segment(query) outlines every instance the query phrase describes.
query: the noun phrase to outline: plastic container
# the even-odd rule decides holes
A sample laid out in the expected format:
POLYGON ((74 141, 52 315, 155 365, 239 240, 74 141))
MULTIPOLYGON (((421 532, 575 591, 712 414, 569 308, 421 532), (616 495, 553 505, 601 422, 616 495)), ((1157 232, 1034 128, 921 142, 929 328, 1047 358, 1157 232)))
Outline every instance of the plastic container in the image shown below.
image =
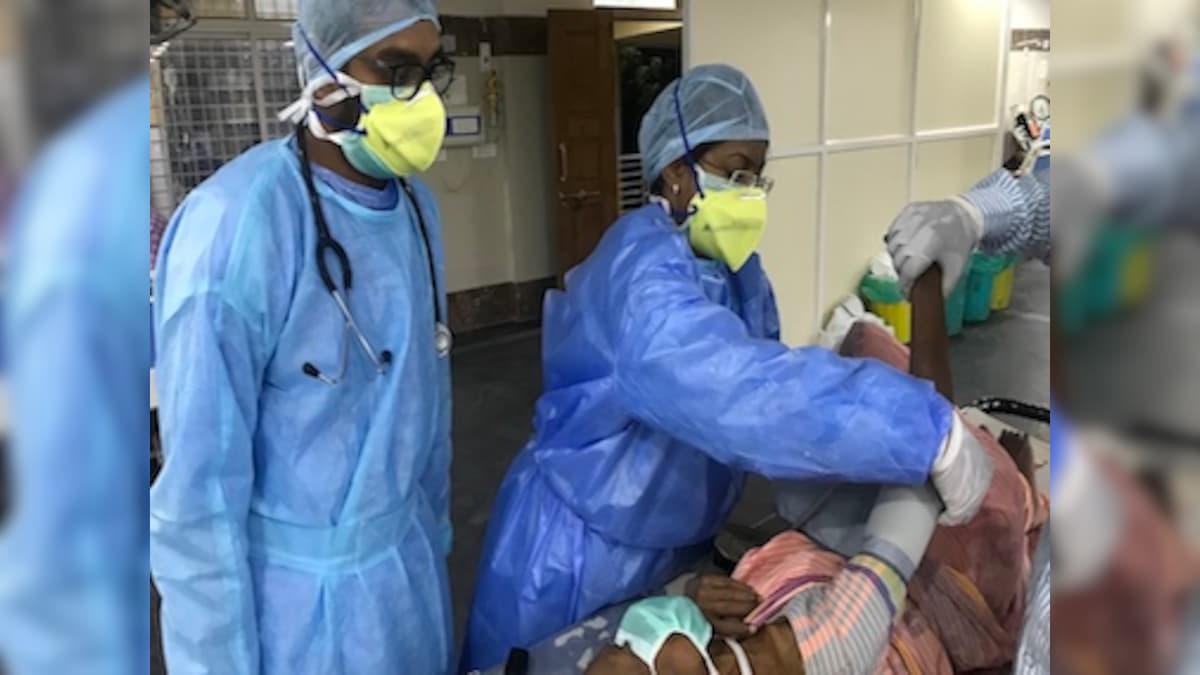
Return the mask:
POLYGON ((911 339, 911 305, 904 296, 896 280, 867 274, 863 279, 859 289, 871 312, 882 318, 893 330, 898 341, 907 345, 911 339))
POLYGON ((1054 303, 1052 303, 1054 327, 1061 330, 1066 335, 1075 335, 1081 333, 1087 325, 1089 319, 1088 302, 1088 291, 1085 278, 1079 277, 1063 285, 1058 292, 1054 303))
POLYGON ((947 335, 955 336, 961 333, 963 328, 967 294, 967 275, 963 275, 956 287, 945 301, 945 314, 947 335))
POLYGON ((1153 266, 1153 243, 1148 237, 1142 236, 1132 243, 1126 252, 1121 273, 1121 280, 1119 286, 1119 303, 1123 308, 1137 303, 1143 300, 1149 292, 1151 283, 1153 266))
POLYGON ((986 321, 990 316, 995 276, 1003 269, 1006 262, 1005 257, 988 255, 980 253, 974 253, 971 258, 969 271, 966 276, 967 280, 964 320, 972 323, 986 321))
POLYGON ((1005 267, 994 277, 990 305, 992 311, 1002 311, 1008 309, 1011 303, 1017 258, 1013 256, 1006 256, 1005 261, 1005 267))
POLYGON ((1088 313, 1093 316, 1107 316, 1113 314, 1120 306, 1120 290, 1122 270, 1126 253, 1127 239, 1120 230, 1106 229, 1098 235, 1093 256, 1088 265, 1086 279, 1088 313))

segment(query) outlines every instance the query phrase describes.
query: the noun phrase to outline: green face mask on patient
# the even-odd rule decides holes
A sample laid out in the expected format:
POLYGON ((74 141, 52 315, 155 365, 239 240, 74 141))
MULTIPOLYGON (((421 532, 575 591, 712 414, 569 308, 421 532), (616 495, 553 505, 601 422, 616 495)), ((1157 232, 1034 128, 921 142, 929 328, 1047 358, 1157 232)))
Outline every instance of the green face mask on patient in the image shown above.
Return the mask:
POLYGON ((688 639, 700 653, 710 674, 716 675, 717 671, 707 649, 713 634, 712 627, 692 600, 684 596, 658 596, 639 601, 627 609, 616 632, 615 643, 618 647, 628 645, 631 651, 647 665, 652 675, 657 675, 655 660, 662 647, 672 635, 679 634, 688 639))

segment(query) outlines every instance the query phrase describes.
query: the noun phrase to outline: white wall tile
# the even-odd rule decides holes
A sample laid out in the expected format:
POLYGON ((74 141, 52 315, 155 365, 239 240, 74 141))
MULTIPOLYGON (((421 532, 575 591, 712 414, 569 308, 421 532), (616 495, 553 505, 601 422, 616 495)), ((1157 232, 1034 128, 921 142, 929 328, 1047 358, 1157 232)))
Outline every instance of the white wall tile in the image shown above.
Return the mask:
POLYGON ((967 190, 986 175, 994 171, 993 155, 996 139, 994 135, 980 137, 923 142, 918 145, 915 190, 915 199, 922 200, 941 199, 967 190))
POLYGON ((938 0, 923 2, 918 50, 917 128, 922 131, 995 123, 998 106, 996 86, 999 69, 1001 44, 1007 50, 1007 36, 1001 36, 1006 3, 1002 0, 938 0))
POLYGON ((828 309, 846 294, 855 292, 871 256, 885 250, 882 238, 893 218, 907 202, 908 147, 901 146, 884 148, 833 153, 829 157, 826 188, 827 218, 824 228, 822 309, 828 309))
POLYGON ((912 3, 893 0, 831 0, 829 112, 828 137, 841 140, 886 135, 905 134, 909 131, 912 101, 912 77, 914 14, 912 3))
POLYGON ((777 182, 768 202, 768 224, 760 249, 765 267, 775 288, 781 317, 784 340, 790 344, 803 344, 808 342, 818 329, 813 321, 815 304, 817 255, 816 244, 818 161, 817 157, 798 157, 771 160, 765 171, 777 182))
POLYGON ((771 129, 773 146, 786 148, 817 142, 820 98, 820 3, 813 0, 754 0, 754 11, 748 11, 745 2, 694 2, 686 24, 685 53, 692 65, 719 62, 729 63, 742 69, 750 76, 766 108, 771 129))

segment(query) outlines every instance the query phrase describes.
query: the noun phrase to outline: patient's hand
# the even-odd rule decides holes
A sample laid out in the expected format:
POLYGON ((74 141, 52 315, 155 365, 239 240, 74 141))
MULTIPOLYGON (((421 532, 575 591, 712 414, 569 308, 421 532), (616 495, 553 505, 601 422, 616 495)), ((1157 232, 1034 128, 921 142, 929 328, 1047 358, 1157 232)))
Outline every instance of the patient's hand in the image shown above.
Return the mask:
POLYGON ((716 634, 734 638, 742 638, 752 634, 751 628, 742 621, 761 601, 756 591, 752 588, 728 577, 713 575, 700 575, 688 581, 684 592, 695 602, 712 625, 716 634))

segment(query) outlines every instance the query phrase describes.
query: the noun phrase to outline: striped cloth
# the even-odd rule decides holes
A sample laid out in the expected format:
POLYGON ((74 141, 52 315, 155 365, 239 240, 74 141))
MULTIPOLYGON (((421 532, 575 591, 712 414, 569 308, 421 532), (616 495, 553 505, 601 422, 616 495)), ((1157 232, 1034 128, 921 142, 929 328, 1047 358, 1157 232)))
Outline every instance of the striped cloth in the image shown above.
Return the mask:
POLYGON ((756 589, 765 601, 747 619, 753 624, 764 624, 786 616, 794 629, 808 675, 854 672, 871 672, 915 675, 1001 668, 1012 661, 1021 626, 1031 565, 1030 553, 1048 513, 1043 497, 1035 500, 1027 483, 1003 449, 983 431, 977 431, 996 464, 995 479, 978 517, 965 526, 939 529, 924 560, 905 590, 901 577, 886 563, 865 554, 847 560, 798 532, 788 531, 746 554, 732 576, 756 589), (1013 485, 1025 491, 1014 500, 1013 485))
MULTIPOLYGON (((964 526, 938 528, 921 564, 907 586, 895 569, 883 561, 863 554, 847 560, 797 532, 785 532, 745 555, 732 576, 756 589, 765 600, 746 620, 755 626, 786 617, 793 627, 808 675, 866 672, 927 675, 1001 668, 1012 662, 1024 614, 1033 551, 1049 512, 1048 500, 1034 491, 1003 448, 985 430, 971 429, 992 457, 995 473, 979 514, 964 526)), ((907 372, 908 351, 883 330, 859 329, 848 349, 860 356, 872 356, 907 372)))
POLYGON ((777 608, 758 610, 747 619, 754 625, 786 617, 794 630, 807 675, 865 672, 947 674, 954 672, 940 642, 920 613, 907 606, 898 622, 894 622, 896 606, 903 606, 905 593, 901 579, 883 562, 859 555, 849 561, 796 531, 787 531, 745 555, 732 576, 755 588, 765 598, 764 605, 777 604, 777 608))
POLYGON ((746 620, 756 627, 786 616, 793 629, 807 675, 831 675, 835 673, 910 672, 901 664, 912 663, 916 673, 951 673, 950 664, 938 640, 918 613, 907 611, 892 630, 897 607, 904 606, 905 583, 887 563, 863 554, 848 560, 824 548, 799 532, 787 531, 744 556, 733 576, 757 589, 765 601, 746 620), (881 657, 893 667, 879 667, 881 657))

